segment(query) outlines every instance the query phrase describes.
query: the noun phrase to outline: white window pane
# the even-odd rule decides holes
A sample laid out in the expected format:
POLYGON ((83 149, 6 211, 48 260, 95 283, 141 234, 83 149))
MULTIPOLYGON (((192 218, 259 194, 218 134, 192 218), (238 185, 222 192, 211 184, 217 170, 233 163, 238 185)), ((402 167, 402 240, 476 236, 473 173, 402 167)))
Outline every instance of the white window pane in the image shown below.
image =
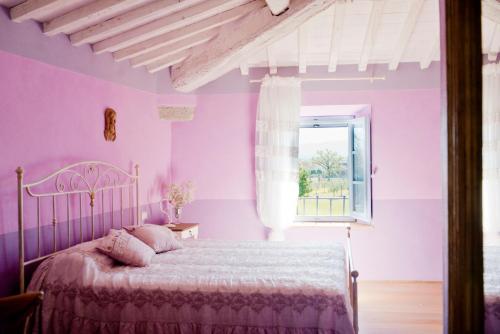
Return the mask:
POLYGON ((365 212, 365 184, 363 183, 354 183, 352 188, 353 194, 353 209, 356 213, 360 214, 364 214, 365 212))
POLYGON ((353 181, 364 181, 365 177, 365 139, 364 128, 355 126, 353 130, 353 181))
POLYGON ((371 222, 371 182, 370 151, 370 136, 369 119, 365 117, 361 117, 350 121, 351 136, 350 140, 351 158, 351 180, 352 202, 351 204, 352 216, 362 221, 371 222))

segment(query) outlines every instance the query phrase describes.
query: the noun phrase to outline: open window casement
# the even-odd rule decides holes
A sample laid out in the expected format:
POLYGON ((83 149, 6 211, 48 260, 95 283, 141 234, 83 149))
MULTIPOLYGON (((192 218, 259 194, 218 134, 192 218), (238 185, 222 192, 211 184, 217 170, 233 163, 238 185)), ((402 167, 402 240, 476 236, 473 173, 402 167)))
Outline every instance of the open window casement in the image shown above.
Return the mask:
POLYGON ((371 223, 372 215, 371 182, 371 151, 370 120, 368 116, 364 116, 352 118, 349 122, 349 159, 348 164, 350 191, 352 200, 350 202, 351 214, 353 218, 362 223, 371 223))
MULTIPOLYGON (((326 147, 332 151, 340 152, 345 149, 345 171, 343 176, 333 176, 332 179, 339 178, 345 180, 348 193, 342 193, 331 196, 321 196, 321 192, 325 186, 320 180, 317 186, 321 190, 312 196, 309 194, 299 197, 297 211, 296 222, 331 223, 346 223, 355 222, 371 224, 372 209, 371 194, 371 154, 370 116, 365 114, 357 115, 349 115, 325 116, 301 116, 301 130, 299 136, 299 161, 305 161, 305 165, 311 165, 311 161, 308 157, 311 153, 311 138, 313 138, 318 151, 322 151, 326 147), (334 128, 345 129, 345 142, 340 139, 344 134, 337 132, 338 137, 334 138, 328 137, 334 135, 330 130, 334 128), (342 203, 338 209, 331 205, 336 202, 342 203), (304 149, 304 155, 301 159, 301 149, 304 149), (321 131, 312 136, 314 131, 321 131), (318 137, 325 140, 318 142, 318 137), (341 145, 334 148, 330 145, 341 145), (327 206, 322 208, 321 203, 327 206), (313 203, 316 205, 306 205, 313 203)), ((313 170, 310 175, 314 173, 313 178, 320 179, 322 174, 317 170, 313 170)), ((325 168, 321 167, 316 166, 315 169, 325 168)), ((329 175, 325 178, 332 180, 329 175)))

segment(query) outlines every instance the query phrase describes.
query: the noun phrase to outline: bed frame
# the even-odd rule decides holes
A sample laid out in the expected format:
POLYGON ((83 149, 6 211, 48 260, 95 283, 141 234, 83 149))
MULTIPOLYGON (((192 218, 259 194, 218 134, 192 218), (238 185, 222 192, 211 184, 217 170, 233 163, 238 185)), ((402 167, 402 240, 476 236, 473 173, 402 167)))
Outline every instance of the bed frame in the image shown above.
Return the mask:
MULTIPOLYGON (((139 202, 139 166, 135 164, 135 174, 131 174, 121 168, 102 161, 83 161, 65 167, 54 172, 41 180, 27 184, 23 184, 24 171, 22 167, 17 167, 18 211, 19 243, 19 288, 21 293, 25 292, 25 270, 26 266, 37 263, 67 248, 82 242, 95 239, 95 215, 100 213, 94 211, 99 193, 101 200, 101 210, 100 214, 102 226, 100 238, 105 232, 104 221, 106 214, 110 214, 109 218, 110 228, 114 228, 114 197, 119 195, 119 226, 141 224, 139 202), (24 203, 25 191, 27 199, 36 199, 36 256, 26 261, 25 254, 25 238, 24 203), (52 247, 45 255, 42 251, 42 219, 41 208, 41 200, 47 197, 51 202, 52 247), (66 247, 57 247, 58 226, 62 223, 67 224, 67 238, 66 247), (59 221, 58 216, 57 201, 59 197, 65 204, 64 212, 65 216, 64 221, 59 221), (90 220, 90 237, 84 238, 84 221, 90 220), (79 228, 79 240, 72 240, 71 236, 75 234, 70 227, 76 224, 79 228), (87 199, 90 210, 90 216, 85 216, 82 209, 84 199, 87 199), (105 194, 108 194, 109 211, 105 211, 105 194), (128 202, 124 204, 124 192, 128 197, 128 202), (74 210, 78 211, 76 215, 71 215, 74 210)), ((347 268, 349 276, 349 285, 350 299, 353 310, 353 325, 355 333, 358 333, 358 294, 357 279, 359 274, 354 268, 351 246, 351 227, 347 225, 347 268)))
POLYGON ((129 173, 121 168, 102 161, 83 161, 60 169, 38 181, 27 184, 23 183, 24 170, 21 166, 16 169, 17 177, 19 244, 19 288, 21 293, 25 292, 25 270, 26 266, 39 262, 73 245, 96 238, 95 229, 96 203, 100 197, 101 201, 100 205, 101 235, 105 233, 105 219, 108 214, 109 227, 114 228, 115 220, 119 220, 119 226, 139 224, 139 166, 135 164, 135 175, 129 173), (24 198, 36 200, 36 256, 26 261, 25 252, 25 234, 24 198), (42 237, 42 220, 49 217, 42 217, 41 208, 42 199, 48 199, 50 203, 49 215, 52 227, 52 246, 49 252, 43 252, 42 237), (62 222, 67 225, 66 247, 62 248, 61 241, 58 248, 58 227, 62 222), (79 239, 72 242, 72 236, 74 232, 71 227, 76 224, 79 228, 79 239), (115 219, 114 214, 115 196, 118 196, 120 215, 115 219), (89 218, 91 233, 84 238, 84 229, 88 231, 88 226, 84 226, 84 222, 88 224, 89 218), (62 201, 65 205, 63 209, 58 211, 57 203, 62 201), (61 222, 58 216, 62 210, 65 213, 61 222), (85 208, 90 208, 90 216, 84 213, 85 208), (83 204, 84 200, 88 200, 88 207, 83 204), (124 199, 124 195, 128 195, 128 201, 124 199), (77 211, 74 215, 71 211, 77 211))
POLYGON ((349 279, 349 288, 351 304, 353 309, 353 325, 355 333, 357 334, 359 330, 358 321, 358 289, 357 280, 359 276, 359 271, 355 270, 352 253, 351 240, 351 227, 347 225, 347 252, 348 262, 347 260, 349 279))

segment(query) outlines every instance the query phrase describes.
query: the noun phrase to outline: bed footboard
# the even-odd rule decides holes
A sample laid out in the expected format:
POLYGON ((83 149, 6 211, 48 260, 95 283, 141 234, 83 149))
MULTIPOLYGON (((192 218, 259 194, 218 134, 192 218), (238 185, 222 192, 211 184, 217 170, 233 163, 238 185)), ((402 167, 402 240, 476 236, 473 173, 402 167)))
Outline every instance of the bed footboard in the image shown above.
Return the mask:
POLYGON ((353 321, 354 333, 358 334, 359 329, 358 324, 358 291, 357 280, 359 276, 359 272, 354 269, 353 259, 351 245, 351 237, 350 232, 351 228, 349 225, 347 228, 347 262, 349 277, 349 288, 351 304, 353 309, 353 321))

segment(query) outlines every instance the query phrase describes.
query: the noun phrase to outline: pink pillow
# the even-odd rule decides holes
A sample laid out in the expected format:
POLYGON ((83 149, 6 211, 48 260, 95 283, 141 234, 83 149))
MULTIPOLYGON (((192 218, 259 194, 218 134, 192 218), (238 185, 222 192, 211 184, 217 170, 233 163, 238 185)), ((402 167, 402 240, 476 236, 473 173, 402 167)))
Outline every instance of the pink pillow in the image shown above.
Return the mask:
POLYGON ((147 245, 138 239, 123 230, 117 230, 111 229, 106 237, 103 238, 97 248, 102 252, 112 258, 122 263, 134 266, 141 267, 148 266, 151 262, 152 258, 155 254, 153 250, 147 245))
POLYGON ((181 241, 177 240, 175 234, 168 228, 164 226, 157 225, 151 224, 146 224, 139 226, 134 226, 124 227, 128 232, 134 236, 139 239, 150 247, 157 253, 169 251, 178 249, 182 248, 181 241))

